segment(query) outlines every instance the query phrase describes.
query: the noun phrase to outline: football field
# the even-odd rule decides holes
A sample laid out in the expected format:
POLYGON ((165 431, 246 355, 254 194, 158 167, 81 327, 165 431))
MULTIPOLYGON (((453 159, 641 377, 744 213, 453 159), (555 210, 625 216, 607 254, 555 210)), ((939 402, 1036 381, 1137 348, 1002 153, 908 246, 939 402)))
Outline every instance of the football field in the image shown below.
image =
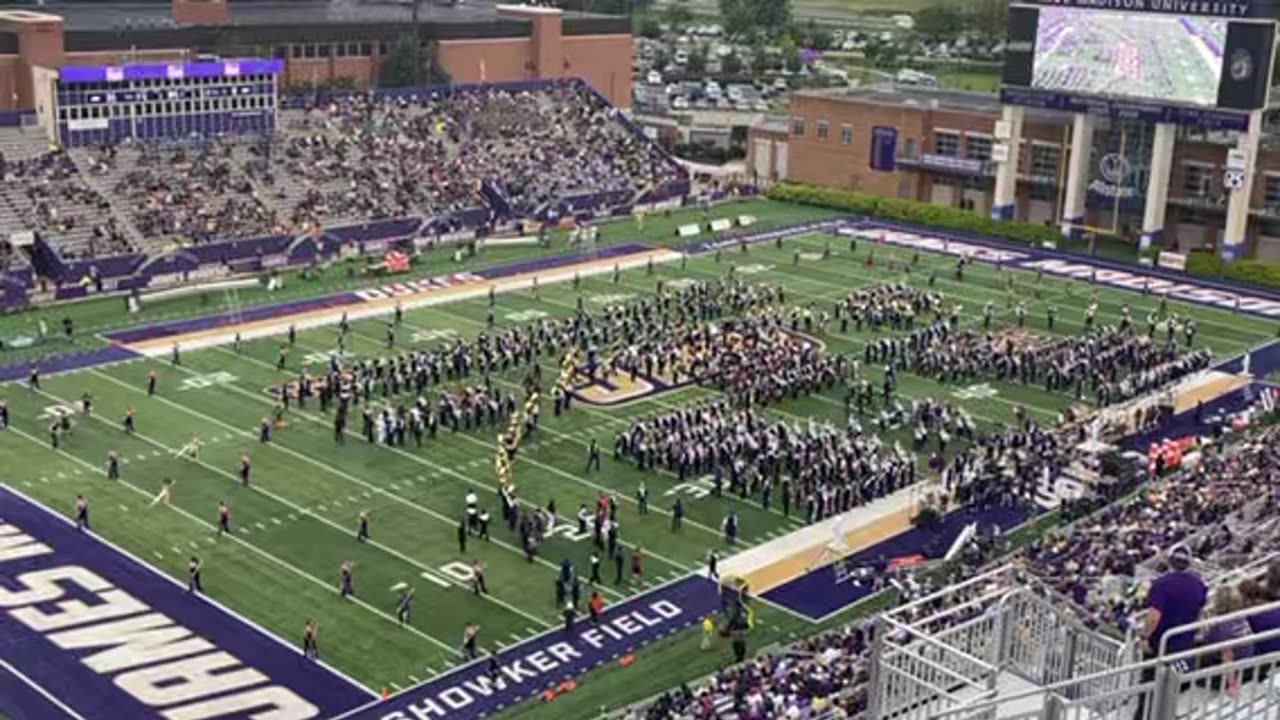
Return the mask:
MULTIPOLYGON (((289 409, 268 443, 259 442, 259 426, 276 411, 272 388, 295 379, 304 368, 322 374, 340 335, 333 324, 298 331, 281 372, 276 363, 286 339, 287 320, 269 337, 183 352, 177 365, 164 355, 43 377, 38 391, 18 381, 0 387, 13 424, 0 438, 6 485, 70 517, 78 494, 89 500, 92 531, 185 584, 189 559, 200 558, 205 595, 289 642, 300 642, 306 620, 318 623, 321 661, 377 693, 408 688, 463 664, 462 635, 467 624, 479 624, 482 650, 494 653, 558 629, 563 621, 553 588, 566 558, 584 578, 594 546, 573 521, 580 506, 594 507, 601 494, 617 494, 621 542, 627 554, 643 550, 644 577, 615 579, 615 567, 606 559, 598 589, 611 607, 702 571, 709 549, 725 557, 801 528, 804 519, 755 500, 693 492, 667 472, 641 472, 630 462, 611 458, 614 437, 634 420, 717 396, 716 390, 693 385, 652 393, 613 406, 578 402, 557 418, 550 410, 550 388, 559 373, 560 357, 541 357, 544 408, 540 425, 521 445, 512 470, 522 502, 544 508, 554 501, 560 521, 531 561, 499 516, 494 461, 496 427, 441 432, 418 446, 368 443, 354 420, 342 442, 335 440, 332 419, 314 403, 289 409), (458 538, 468 492, 494 514, 490 539, 458 538), (59 412, 74 417, 74 428, 53 450, 47 426, 59 412), (731 505, 742 521, 738 545, 726 547, 721 524, 731 505), (398 586, 416 590, 411 624, 397 621, 398 586), (353 563, 355 596, 340 597, 340 567, 353 563), (120 481, 105 480, 106 457, 114 451, 122 460, 120 481), (594 438, 605 454, 599 471, 587 467, 587 448, 594 438), (472 563, 483 566, 489 593, 472 593, 472 563), (686 512, 682 530, 673 532, 671 507, 680 496, 686 512), (219 503, 230 507, 231 533, 218 533, 219 503), (360 513, 368 513, 370 540, 356 541, 360 513), (252 482, 240 484, 241 456, 252 458, 252 482), (635 493, 642 482, 649 488, 649 511, 643 514, 635 493), (132 408, 137 432, 126 434, 121 420, 132 408), (167 480, 172 481, 170 504, 156 502, 167 480), (200 442, 198 458, 182 452, 195 436, 200 442), (157 393, 147 394, 150 372, 156 373, 157 393), (85 394, 93 401, 91 415, 81 414, 85 394)), ((1026 332, 1047 335, 1083 333, 1085 308, 1096 296, 1099 324, 1116 324, 1126 303, 1139 330, 1160 298, 974 263, 958 281, 951 257, 859 242, 857 249, 828 234, 810 234, 671 262, 585 277, 576 289, 571 282, 543 283, 537 291, 515 290, 496 295, 496 330, 583 311, 593 313, 693 281, 726 279, 784 287, 787 307, 827 311, 852 289, 895 281, 926 286, 931 275, 945 307, 962 306, 962 326, 981 327, 983 305, 994 302, 994 328, 1013 326, 1015 303, 1026 302, 1026 332), (1048 330, 1048 307, 1057 310, 1055 328, 1048 330)), ((551 704, 528 703, 506 712, 519 717, 582 717, 637 700, 722 666, 729 658, 728 645, 700 653, 695 630, 681 631, 646 647, 629 669, 615 664, 579 679, 580 688, 551 704)), ((476 297, 406 310, 392 350, 385 341, 390 315, 353 320, 345 345, 347 359, 376 358, 473 338, 486 331, 487 299, 476 297)), ((1018 408, 1048 424, 1076 398, 1039 387, 992 380, 954 385, 903 372, 896 388, 904 399, 932 398, 965 409, 983 432, 1012 423, 1018 408)), ((1197 323, 1196 345, 1223 359, 1275 338, 1275 322, 1170 300, 1168 310, 1197 323)), ((759 647, 811 633, 860 611, 856 607, 821 624, 760 600, 751 645, 759 647)), ((843 390, 833 390, 768 406, 764 413, 781 420, 847 422, 843 390)), ((862 354, 863 344, 890 331, 842 331, 836 322, 810 331, 830 352, 862 354)), ((520 395, 523 368, 492 376, 495 387, 520 395)), ((911 446, 911 427, 884 431, 887 439, 911 446)), ((868 362, 865 374, 877 388, 884 368, 868 362)), ((477 384, 475 377, 445 386, 477 384)))

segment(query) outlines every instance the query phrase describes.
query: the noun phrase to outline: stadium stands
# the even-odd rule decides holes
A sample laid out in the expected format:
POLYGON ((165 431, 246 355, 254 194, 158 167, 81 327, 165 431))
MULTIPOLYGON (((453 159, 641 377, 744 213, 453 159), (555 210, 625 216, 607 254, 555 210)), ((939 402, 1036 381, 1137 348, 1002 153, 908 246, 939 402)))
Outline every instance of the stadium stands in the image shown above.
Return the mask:
MULTIPOLYGON (((1250 433, 1232 445, 1207 445, 1202 457, 1176 473, 1147 484, 1129 498, 1112 505, 1095 496, 1065 511, 1078 520, 1020 552, 1006 573, 1014 573, 1009 584, 1042 595, 1090 627, 1117 638, 1116 647, 1135 647, 1142 632, 1139 613, 1146 605, 1149 582, 1167 570, 1169 551, 1178 546, 1190 548, 1193 558, 1192 570, 1208 583, 1214 603, 1201 618, 1280 600, 1280 567, 1275 510, 1280 491, 1280 428, 1272 427, 1250 433)), ((806 642, 764 654, 741 665, 725 669, 695 685, 671 690, 630 714, 648 720, 723 718, 758 720, 766 718, 868 718, 873 634, 885 626, 873 620, 848 626, 806 642)), ((892 582, 900 590, 901 622, 932 633, 959 627, 995 610, 979 597, 1003 598, 1005 591, 988 582, 962 583, 953 591, 930 594, 928 576, 899 575, 892 582)), ((1259 634, 1269 627, 1261 614, 1240 625, 1235 635, 1259 634)), ((1196 635, 1200 645, 1223 641, 1225 631, 1211 628, 1196 635)), ((978 566, 972 552, 951 577, 974 575, 978 566)), ((1252 649, 1259 655, 1276 649, 1274 640, 1260 638, 1252 649)), ((887 637, 894 646, 908 639, 887 637)), ((1040 677, 1033 682, 1046 682, 1060 678, 1040 677)), ((1221 659, 1202 659, 1202 667, 1221 659)), ((987 547, 1000 552, 1002 544, 987 547)))
POLYGON ((128 142, 116 146, 60 152, 47 149, 37 133, 8 130, 0 140, 0 164, 8 181, 0 195, 0 238, 21 230, 37 230, 65 262, 139 252, 151 255, 169 252, 175 247, 262 236, 301 235, 318 225, 332 227, 414 217, 426 234, 533 217, 548 219, 567 212, 604 211, 666 193, 684 178, 681 168, 588 86, 577 80, 506 87, 476 86, 448 91, 346 96, 294 103, 281 113, 280 129, 274 136, 245 139, 210 137, 163 145, 128 142))

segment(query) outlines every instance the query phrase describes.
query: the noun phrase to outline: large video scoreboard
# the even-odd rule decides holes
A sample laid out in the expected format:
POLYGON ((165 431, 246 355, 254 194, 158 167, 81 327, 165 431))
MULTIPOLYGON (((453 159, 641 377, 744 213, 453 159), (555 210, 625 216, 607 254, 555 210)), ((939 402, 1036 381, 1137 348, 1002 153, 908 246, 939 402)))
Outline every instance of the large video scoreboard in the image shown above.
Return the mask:
POLYGON ((1271 0, 1019 0, 1011 5, 1003 78, 1002 101, 1011 104, 1116 116, 1129 119, 1243 130, 1250 112, 1267 106, 1274 57, 1276 27, 1271 0))
POLYGON ((144 64, 117 66, 69 66, 58 69, 54 83, 56 135, 61 144, 71 147, 117 141, 126 137, 149 139, 269 132, 275 128, 277 101, 277 78, 283 67, 281 60, 246 59, 178 64, 144 64))

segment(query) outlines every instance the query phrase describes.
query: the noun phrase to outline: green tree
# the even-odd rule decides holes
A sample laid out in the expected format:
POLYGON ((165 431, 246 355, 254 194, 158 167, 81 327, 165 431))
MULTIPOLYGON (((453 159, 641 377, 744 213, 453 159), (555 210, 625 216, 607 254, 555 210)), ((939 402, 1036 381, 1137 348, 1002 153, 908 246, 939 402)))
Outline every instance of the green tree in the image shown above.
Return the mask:
POLYGON ((689 52, 686 68, 689 73, 695 75, 700 75, 705 71, 707 59, 705 47, 698 45, 689 52))
POLYGON ((722 69, 724 74, 734 76, 741 74, 744 68, 744 63, 737 53, 733 52, 722 59, 722 69))
POLYGON ((660 22, 657 17, 647 13, 637 17, 638 34, 645 38, 656 39, 661 36, 660 22))
POLYGON ((671 0, 663 10, 663 22, 669 25, 672 32, 678 33, 680 29, 692 21, 693 15, 688 5, 688 0, 671 0))
POLYGON ((783 65, 788 71, 797 72, 804 66, 800 56, 798 47, 794 39, 789 34, 782 39, 780 46, 783 65))
POLYGON ((732 37, 750 38, 761 32, 774 38, 787 30, 791 23, 791 9, 790 0, 718 0, 725 31, 732 37))
POLYGON ((915 31, 925 38, 935 42, 954 39, 959 33, 965 23, 965 18, 961 11, 956 7, 954 2, 944 2, 925 7, 915 14, 915 31))
POLYGON ((379 68, 379 85, 383 87, 409 87, 417 84, 419 61, 419 47, 415 36, 406 34, 396 39, 390 48, 387 55, 383 58, 379 68))
POLYGON ((725 33, 732 38, 753 38, 756 34, 756 28, 750 5, 750 0, 719 0, 718 3, 725 33))
POLYGON ((432 42, 421 44, 415 35, 405 34, 396 39, 380 66, 378 82, 381 87, 409 87, 427 85, 444 85, 451 83, 451 78, 437 60, 436 45, 432 42))
POLYGON ((1003 0, 972 0, 969 10, 967 26, 973 27, 986 42, 993 42, 1006 37, 1008 26, 1008 3, 1003 0))

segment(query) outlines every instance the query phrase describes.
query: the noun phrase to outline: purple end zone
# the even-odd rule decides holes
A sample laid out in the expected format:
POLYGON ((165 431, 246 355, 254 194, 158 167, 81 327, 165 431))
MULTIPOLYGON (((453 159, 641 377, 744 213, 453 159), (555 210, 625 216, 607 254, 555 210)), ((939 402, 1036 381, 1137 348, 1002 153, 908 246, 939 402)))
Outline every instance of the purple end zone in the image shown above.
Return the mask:
POLYGON ((74 719, 75 716, 65 711, 51 698, 44 695, 8 669, 0 665, 0 708, 10 720, 57 720, 74 719))
MULTIPOLYGON (((423 684, 344 716, 342 720, 425 720, 432 717, 453 720, 474 720, 498 711, 628 653, 697 622, 705 615, 719 611, 722 604, 715 584, 703 576, 693 575, 653 590, 606 610, 597 628, 585 619, 576 623, 571 633, 558 628, 497 653, 499 683, 490 680, 487 659, 482 658, 423 684)), ((629 672, 642 674, 641 659, 629 672)))
MULTIPOLYGON (((199 596, 188 594, 180 584, 87 533, 78 532, 69 521, 0 486, 0 628, 0 658, 82 718, 147 719, 186 709, 188 717, 247 718, 274 708, 284 710, 280 718, 328 718, 368 701, 371 693, 321 665, 303 658, 298 650, 199 596)), ((11 675, 0 678, 0 710, 20 718, 76 717, 69 713, 47 714, 50 703, 33 691, 9 693, 22 680, 11 675)))
MULTIPOLYGON (((928 528, 914 528, 859 551, 845 558, 846 565, 853 567, 873 566, 879 563, 887 563, 895 558, 921 555, 928 559, 942 558, 967 524, 977 523, 981 531, 987 531, 995 524, 1005 531, 1027 520, 1033 513, 1032 508, 998 506, 987 508, 965 508, 952 513, 928 528)), ((852 578, 839 579, 834 564, 817 569, 764 593, 763 598, 815 620, 819 620, 871 594, 871 587, 855 583, 852 578)))
MULTIPOLYGON (((140 355, 124 347, 110 346, 103 348, 81 353, 57 355, 36 363, 42 373, 46 374, 73 371, 131 359, 140 355)), ((23 362, 0 367, 0 382, 23 380, 28 378, 33 362, 23 362)))

